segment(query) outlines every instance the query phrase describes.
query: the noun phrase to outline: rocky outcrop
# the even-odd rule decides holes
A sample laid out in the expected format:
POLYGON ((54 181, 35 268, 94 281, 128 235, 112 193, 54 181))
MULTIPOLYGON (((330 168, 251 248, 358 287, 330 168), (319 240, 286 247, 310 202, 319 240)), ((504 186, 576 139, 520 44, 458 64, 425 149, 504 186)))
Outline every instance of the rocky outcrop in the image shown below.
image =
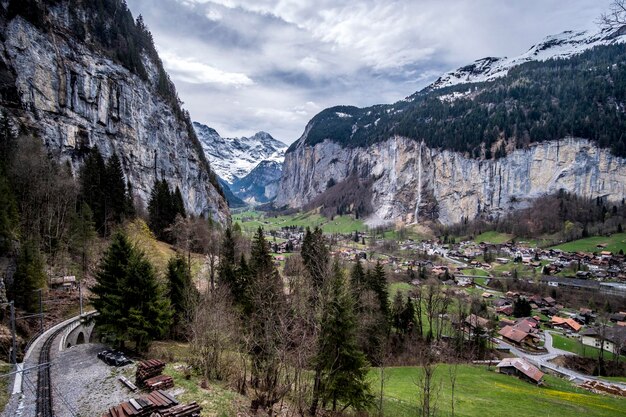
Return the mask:
POLYGON ((259 163, 250 173, 241 179, 235 180, 231 187, 232 191, 240 198, 241 198, 249 204, 259 204, 266 203, 274 199, 276 195, 279 182, 282 175, 282 164, 275 161, 264 160, 259 163))
MULTIPOLYGON (((282 165, 287 145, 273 138, 270 134, 261 131, 250 137, 228 138, 221 137, 219 133, 210 127, 197 122, 192 123, 206 155, 213 168, 220 178, 232 185, 241 180, 249 174, 262 162, 275 162, 282 165)), ((238 197, 245 198, 243 195, 238 197)))
MULTIPOLYGON (((40 136, 50 152, 61 160, 69 162, 76 173, 87 150, 97 145, 105 158, 116 152, 121 159, 124 172, 139 200, 146 204, 155 179, 165 178, 172 187, 179 187, 184 197, 187 210, 192 213, 209 215, 221 223, 228 221, 229 213, 225 200, 210 179, 211 173, 187 116, 158 94, 159 72, 157 63, 145 54, 141 57, 148 76, 145 80, 76 38, 70 29, 76 22, 70 22, 69 2, 59 2, 48 8, 47 22, 52 29, 40 30, 19 16, 3 22, 0 60, 14 79, 20 102, 19 107, 8 110, 29 130, 40 136)), ((3 96, 2 105, 9 108, 3 96)))
POLYGON ((596 147, 593 143, 585 139, 571 138, 534 144, 527 148, 515 150, 503 158, 486 160, 472 159, 456 152, 428 148, 422 143, 402 137, 394 137, 366 148, 347 148, 328 140, 313 146, 300 143, 286 155, 276 202, 276 206, 302 207, 326 190, 330 182, 339 183, 354 175, 372 180, 371 196, 374 212, 370 219, 371 223, 388 222, 400 220, 408 223, 430 219, 437 220, 444 224, 452 224, 467 218, 472 219, 480 215, 493 217, 527 206, 532 199, 563 189, 582 196, 601 197, 617 202, 626 196, 626 159, 614 156, 609 150, 596 147))

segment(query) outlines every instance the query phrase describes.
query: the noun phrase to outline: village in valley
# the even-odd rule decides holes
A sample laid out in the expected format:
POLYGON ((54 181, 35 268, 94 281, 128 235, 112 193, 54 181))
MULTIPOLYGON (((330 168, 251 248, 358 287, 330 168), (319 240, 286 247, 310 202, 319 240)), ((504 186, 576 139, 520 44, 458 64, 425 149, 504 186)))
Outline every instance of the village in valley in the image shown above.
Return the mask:
MULTIPOLYGON (((439 239, 403 238, 392 232, 387 238, 382 231, 356 230, 350 233, 328 233, 331 244, 331 255, 350 265, 359 260, 371 269, 377 264, 384 266, 390 277, 390 299, 394 290, 411 295, 430 280, 440 286, 442 291, 483 306, 480 312, 468 314, 460 323, 451 308, 438 314, 451 325, 445 329, 460 328, 467 338, 482 337, 497 354, 482 362, 495 365, 500 372, 516 376, 533 384, 542 384, 544 374, 549 373, 576 382, 582 387, 591 391, 626 396, 626 259, 623 249, 608 248, 602 237, 593 238, 588 250, 569 251, 555 247, 541 248, 522 241, 518 242, 511 236, 488 232, 480 239, 444 243, 439 239), (598 361, 604 361, 615 369, 615 378, 605 379, 598 377, 598 361)), ((275 262, 288 275, 284 267, 292 253, 300 250, 306 227, 290 225, 280 228, 280 223, 268 222, 275 262)), ((605 242, 619 242, 618 246, 626 248, 626 234, 606 237, 605 242)), ((250 227, 242 216, 242 228, 250 227)), ((417 295, 416 302, 424 302, 417 295)), ((253 227, 260 221, 256 218, 253 227)))

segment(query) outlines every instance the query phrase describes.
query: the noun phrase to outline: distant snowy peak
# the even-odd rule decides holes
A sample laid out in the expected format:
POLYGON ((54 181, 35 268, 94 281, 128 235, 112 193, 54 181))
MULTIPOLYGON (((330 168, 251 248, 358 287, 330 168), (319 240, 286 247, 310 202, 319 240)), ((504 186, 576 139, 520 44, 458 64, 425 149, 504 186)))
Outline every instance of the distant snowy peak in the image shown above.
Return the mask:
POLYGON ((445 74, 425 89, 432 90, 462 84, 490 81, 507 75, 508 71, 515 66, 532 61, 545 61, 551 59, 569 58, 574 55, 579 54, 596 46, 613 44, 626 42, 626 25, 616 30, 604 30, 594 33, 583 31, 576 32, 568 31, 546 37, 543 41, 533 46, 524 54, 511 58, 486 57, 478 60, 471 64, 445 74))
POLYGON ((222 179, 231 184, 235 181, 244 177, 248 174, 262 161, 272 161, 282 164, 287 145, 275 139, 269 134, 265 132, 259 132, 250 137, 232 138, 222 138, 215 129, 194 121, 193 125, 204 151, 213 169, 222 179))

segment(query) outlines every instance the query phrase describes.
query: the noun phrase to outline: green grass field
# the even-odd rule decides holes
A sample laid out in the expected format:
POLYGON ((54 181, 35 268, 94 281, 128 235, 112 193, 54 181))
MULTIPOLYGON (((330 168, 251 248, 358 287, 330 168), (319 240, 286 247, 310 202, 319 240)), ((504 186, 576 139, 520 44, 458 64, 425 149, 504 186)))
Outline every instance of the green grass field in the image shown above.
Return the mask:
POLYGON ((626 233, 616 233, 609 237, 605 236, 596 236, 577 240, 555 246, 552 248, 572 252, 591 252, 610 251, 617 254, 621 250, 626 251, 626 233), (606 248, 598 248, 599 244, 606 244, 606 248))
MULTIPOLYGON (((600 350, 596 348, 591 346, 583 345, 578 341, 558 334, 552 334, 553 342, 553 347, 564 350, 570 352, 575 353, 580 356, 592 358, 597 358, 599 354, 600 350)), ((606 351, 605 350, 604 355, 605 359, 612 360, 614 357, 613 353, 606 351)), ((621 360, 626 360, 623 356, 621 360)))
MULTIPOLYGON (((578 417, 582 416, 613 417, 624 414, 625 401, 616 397, 599 395, 577 388, 568 382, 548 375, 544 376, 545 386, 539 387, 510 376, 497 373, 493 367, 489 370, 485 367, 461 365, 457 369, 457 376, 455 394, 455 416, 462 417, 513 416, 538 415, 549 417, 578 417)), ((385 416, 402 417, 419 415, 418 403, 419 397, 415 381, 420 372, 419 368, 412 367, 386 368, 383 408, 385 416)), ((438 416, 451 416, 450 365, 438 365, 435 375, 438 388, 437 402, 438 416)), ((373 393, 379 392, 380 380, 377 369, 372 369, 370 373, 373 393)))
POLYGON ((399 290, 401 293, 406 295, 409 291, 413 290, 415 287, 409 283, 401 282, 397 282, 389 284, 389 296, 391 302, 399 290))
POLYGON ((476 242, 482 242, 496 244, 502 244, 507 242, 511 240, 514 236, 509 234, 501 233, 494 231, 489 231, 481 234, 475 237, 474 240, 476 242))
POLYGON ((356 231, 365 231, 366 227, 362 220, 353 218, 350 216, 335 216, 332 220, 314 212, 298 213, 291 215, 268 216, 264 213, 250 210, 232 214, 233 222, 237 222, 245 232, 254 232, 260 225, 265 231, 276 230, 286 226, 308 227, 313 228, 317 226, 321 227, 324 232, 329 234, 336 233, 347 234, 356 231))

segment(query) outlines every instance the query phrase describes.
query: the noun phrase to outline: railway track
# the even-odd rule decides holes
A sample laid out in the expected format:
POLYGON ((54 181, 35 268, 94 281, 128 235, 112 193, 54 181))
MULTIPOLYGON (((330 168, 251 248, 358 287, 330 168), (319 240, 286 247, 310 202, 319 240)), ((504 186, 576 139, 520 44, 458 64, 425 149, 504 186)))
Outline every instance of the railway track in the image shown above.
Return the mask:
POLYGON ((37 390, 36 415, 38 417, 54 417, 52 387, 50 371, 50 353, 52 344, 56 338, 67 326, 63 326, 50 335, 45 341, 42 346, 39 357, 39 364, 37 390))

